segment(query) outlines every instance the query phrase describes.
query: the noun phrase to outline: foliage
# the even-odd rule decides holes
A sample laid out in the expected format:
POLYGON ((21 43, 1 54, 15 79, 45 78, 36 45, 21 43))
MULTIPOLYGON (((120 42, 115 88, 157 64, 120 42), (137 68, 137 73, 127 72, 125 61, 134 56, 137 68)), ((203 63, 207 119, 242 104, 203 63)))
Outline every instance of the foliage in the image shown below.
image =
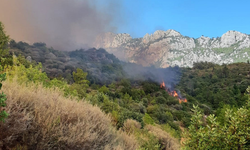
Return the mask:
MULTIPOLYGON (((32 46, 24 42, 16 42, 13 40, 3 48, 10 48, 11 54, 7 51, 3 56, 4 67, 8 80, 8 94, 12 99, 11 104, 16 104, 8 106, 8 111, 13 110, 11 118, 7 117, 8 124, 3 128, 0 126, 1 131, 15 123, 15 127, 22 130, 13 133, 12 142, 16 140, 20 141, 17 145, 28 141, 40 143, 42 139, 50 145, 56 145, 53 148, 69 149, 76 142, 81 143, 80 139, 86 139, 81 137, 85 135, 82 131, 86 132, 89 135, 93 136, 93 140, 102 145, 101 141, 107 144, 107 140, 117 140, 111 147, 119 144, 119 139, 111 129, 110 123, 117 129, 119 129, 120 137, 125 137, 120 142, 127 141, 120 148, 125 147, 129 149, 135 149, 138 145, 134 142, 139 143, 141 149, 163 149, 168 146, 168 139, 173 140, 158 124, 169 125, 165 128, 174 133, 179 130, 179 126, 173 112, 178 108, 171 105, 178 104, 178 99, 169 96, 165 90, 161 89, 158 83, 150 81, 132 80, 126 78, 120 61, 113 55, 108 53, 103 49, 78 50, 69 52, 62 52, 47 47, 45 43, 34 43, 32 46), (135 130, 135 132, 129 132, 129 137, 120 130, 128 131, 135 130), (68 144, 69 140, 73 140, 68 148, 56 146, 64 146, 68 144), (131 118, 136 128, 130 128, 131 118), (155 127, 146 128, 146 125, 155 125, 155 127), (102 111, 111 117, 104 117, 102 111), (33 135, 33 129, 39 132, 33 135), (67 133, 72 138, 64 137, 67 133), (131 140, 130 136, 136 138, 136 140, 131 140), (100 107, 102 112, 97 112, 100 107), (89 124, 82 123, 82 121, 87 122, 89 124), (41 133, 47 133, 42 135, 37 135, 41 133), (16 123, 15 118, 19 118, 16 123), (9 61, 4 61, 10 58, 9 61), (76 131, 81 129, 81 132, 76 131), (33 140, 36 135, 36 140, 33 140)), ((11 131, 15 131, 12 127, 4 136, 12 136, 11 131)), ((24 145, 28 147, 31 145, 24 145)), ((107 146, 106 149, 111 148, 107 146)))
MULTIPOLYGON (((0 122, 4 122, 8 115, 6 111, 2 109, 5 107, 6 107, 6 102, 5 104, 6 99, 7 99, 5 94, 2 92, 0 95, 0 122)), ((0 76, 0 91, 2 87, 2 85, 1 81, 2 83, 5 79, 6 81, 6 73, 1 73, 0 76)))
POLYGON ((16 55, 21 55, 25 58, 30 57, 33 61, 40 62, 44 65, 44 70, 50 78, 60 77, 60 76, 67 80, 67 82, 72 83, 72 72, 74 71, 76 72, 78 67, 84 71, 84 72, 88 73, 86 77, 89 82, 93 84, 94 83, 98 84, 111 83, 116 80, 124 77, 124 72, 121 65, 121 62, 112 54, 107 53, 104 49, 95 49, 95 48, 84 50, 85 49, 76 50, 68 52, 59 51, 52 48, 47 47, 45 43, 34 43, 32 46, 27 43, 23 42, 16 42, 12 39, 9 44, 10 52, 16 55))
POLYGON ((105 94, 109 92, 109 90, 105 85, 103 86, 99 89, 99 92, 105 93, 105 94))
POLYGON ((125 121, 125 120, 130 119, 132 119, 137 121, 142 125, 140 126, 144 127, 143 116, 143 115, 136 112, 130 111, 125 109, 121 111, 119 116, 117 126, 118 128, 122 127, 125 121))
POLYGON ((220 66, 212 63, 204 62, 199 63, 195 63, 193 69, 183 69, 183 75, 181 80, 179 84, 178 83, 178 88, 182 93, 186 93, 186 97, 188 97, 188 101, 193 103, 197 105, 198 103, 207 105, 205 106, 207 107, 199 106, 205 110, 207 115, 214 112, 216 109, 220 108, 225 104, 233 105, 238 108, 244 105, 246 101, 246 98, 244 94, 245 90, 250 83, 250 76, 249 72, 250 68, 250 65, 246 63, 240 63, 225 65, 220 66))
POLYGON ((162 147, 163 144, 160 139, 152 141, 148 140, 142 140, 144 135, 145 136, 152 140, 154 136, 149 134, 144 128, 146 124, 151 124, 155 125, 160 124, 160 128, 178 139, 181 131, 179 126, 182 125, 186 127, 193 123, 190 119, 191 117, 191 108, 192 104, 196 104, 201 108, 201 112, 203 112, 207 115, 211 114, 215 112, 217 117, 217 121, 219 125, 223 125, 226 119, 225 119, 224 115, 227 109, 234 109, 234 113, 237 108, 243 105, 246 100, 246 96, 242 94, 242 90, 248 83, 248 73, 245 71, 250 67, 245 64, 237 64, 221 66, 207 63, 196 64, 193 69, 183 69, 183 75, 181 81, 177 87, 184 96, 188 99, 188 103, 179 104, 178 99, 169 95, 164 89, 161 89, 159 84, 149 81, 136 81, 124 79, 114 82, 110 85, 91 84, 88 80, 88 76, 92 76, 81 69, 76 69, 72 74, 73 84, 68 85, 64 78, 56 78, 50 79, 44 71, 45 69, 41 64, 35 65, 26 62, 23 56, 19 56, 14 59, 15 64, 12 69, 7 70, 8 75, 12 78, 14 77, 10 75, 17 74, 19 83, 42 83, 45 87, 50 88, 52 87, 62 89, 65 96, 75 96, 79 100, 81 99, 88 100, 91 104, 99 106, 105 113, 110 114, 113 123, 118 129, 122 129, 126 120, 131 119, 135 120, 141 124, 141 128, 135 134, 140 133, 141 144, 141 148, 155 148, 155 146, 162 147), (244 76, 237 77, 234 71, 240 72, 244 76), (225 103, 229 104, 228 106, 224 105, 225 103))
MULTIPOLYGON (((194 106, 194 114, 191 120, 191 124, 188 129, 188 132, 186 132, 184 138, 186 139, 185 143, 186 149, 250 149, 250 144, 249 140, 250 136, 250 96, 246 105, 240 108, 235 111, 233 109, 227 108, 224 115, 224 120, 219 121, 215 115, 209 115, 204 121, 203 115, 197 106, 194 106)), ((249 93, 250 88, 246 89, 249 93)))
POLYGON ((87 91, 83 95, 78 89, 85 89, 81 86, 88 82, 80 82, 86 79, 86 75, 83 71, 78 71, 74 73, 75 78, 74 78, 76 82, 69 86, 66 82, 59 78, 49 79, 44 71, 43 73, 43 68, 41 64, 36 65, 34 66, 30 64, 27 68, 22 64, 16 56, 14 59, 16 65, 15 65, 7 70, 7 74, 11 81, 15 81, 17 78, 18 83, 24 85, 28 87, 34 83, 38 88, 41 83, 45 88, 59 89, 63 90, 65 96, 74 96, 79 98, 83 98, 90 101, 93 105, 97 105, 106 113, 110 113, 113 120, 117 128, 123 128, 127 119, 134 119, 140 124, 141 128, 135 134, 139 134, 137 140, 139 141, 141 148, 156 149, 160 147, 164 147, 165 142, 161 143, 161 139, 155 138, 148 130, 144 129, 145 122, 151 124, 155 121, 147 113, 145 119, 144 116, 146 111, 145 107, 148 107, 150 101, 155 98, 149 95, 145 95, 144 91, 135 88, 131 86, 132 91, 136 91, 140 95, 137 100, 133 100, 133 92, 130 93, 131 95, 122 93, 122 89, 117 87, 121 85, 130 85, 125 82, 120 84, 113 84, 110 86, 103 86, 99 89, 87 91), (108 96, 113 94, 115 97, 108 96), (146 141, 145 138, 149 138, 146 141))
POLYGON ((79 68, 78 67, 76 72, 73 72, 73 78, 76 84, 79 84, 85 87, 89 87, 88 86, 89 81, 86 80, 87 74, 86 72, 83 72, 83 70, 79 68))
POLYGON ((3 24, 0 21, 0 61, 2 66, 11 65, 12 65, 12 58, 9 54, 9 51, 7 46, 8 46, 9 39, 9 35, 8 37, 5 33, 3 24))
MULTIPOLYGON (((8 60, 9 57, 5 58, 3 57, 8 53, 8 49, 6 49, 7 43, 8 45, 9 38, 5 33, 3 24, 0 21, 0 60, 1 58, 0 66, 0 70, 1 72, 3 71, 2 69, 2 65, 5 65, 6 59, 8 60)), ((0 95, 0 122, 4 122, 8 115, 5 110, 2 109, 5 107, 6 107, 6 102, 5 104, 6 99, 6 95, 2 92, 0 95)), ((2 87, 2 83, 5 79, 6 81, 6 73, 2 73, 0 73, 0 91, 2 87)))
POLYGON ((155 125, 154 120, 150 117, 151 116, 146 113, 143 118, 143 120, 145 124, 149 124, 154 125, 154 123, 155 125))
POLYGON ((165 104, 167 100, 165 98, 161 96, 160 96, 156 98, 156 102, 160 104, 165 104))
POLYGON ((3 83, 4 87, 3 90, 8 98, 6 109, 10 114, 4 123, 0 123, 0 149, 26 148, 29 149, 106 149, 122 149, 135 150, 139 146, 134 137, 116 130, 112 125, 110 117, 106 114, 102 112, 100 108, 92 105, 85 101, 79 101, 75 98, 66 98, 63 96, 63 92, 58 89, 50 88, 46 88, 41 85, 37 85, 33 83, 28 84, 28 87, 24 84, 20 85, 16 80, 12 81, 8 80, 3 83))
POLYGON ((176 130, 172 128, 169 124, 163 124, 162 126, 161 124, 161 129, 168 133, 169 134, 173 137, 178 138, 176 139, 180 139, 181 135, 181 130, 176 130))
POLYGON ((9 36, 6 35, 4 30, 4 26, 0 21, 0 48, 1 50, 5 48, 6 48, 7 45, 9 41, 9 36))

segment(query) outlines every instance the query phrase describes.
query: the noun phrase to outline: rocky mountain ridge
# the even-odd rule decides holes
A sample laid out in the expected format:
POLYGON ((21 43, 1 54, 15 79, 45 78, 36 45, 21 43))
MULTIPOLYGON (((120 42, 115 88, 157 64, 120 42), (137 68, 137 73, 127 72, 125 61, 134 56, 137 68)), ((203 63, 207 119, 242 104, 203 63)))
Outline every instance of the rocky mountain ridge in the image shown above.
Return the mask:
POLYGON ((169 66, 173 66, 177 65, 183 67, 192 67, 193 63, 202 61, 213 62, 219 64, 226 64, 236 62, 245 62, 249 59, 250 53, 250 36, 246 34, 236 31, 229 31, 222 35, 221 37, 213 38, 202 36, 196 39, 181 35, 180 33, 174 30, 168 30, 166 31, 158 30, 151 34, 147 34, 141 38, 133 38, 128 34, 124 33, 118 34, 110 33, 106 33, 103 35, 98 36, 95 42, 95 47, 100 48, 100 47, 104 48, 109 52, 114 54, 120 59, 139 64, 146 66, 154 65, 155 66, 164 68, 169 66))

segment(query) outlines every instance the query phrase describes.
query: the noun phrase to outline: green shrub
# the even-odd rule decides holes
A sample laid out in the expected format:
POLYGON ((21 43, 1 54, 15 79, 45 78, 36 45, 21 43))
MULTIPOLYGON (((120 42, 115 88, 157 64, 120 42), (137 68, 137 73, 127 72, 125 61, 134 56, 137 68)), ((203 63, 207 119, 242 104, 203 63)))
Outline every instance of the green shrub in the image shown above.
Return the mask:
MULTIPOLYGON (((244 149, 250 149, 250 143, 249 139, 250 135, 249 131, 250 121, 250 98, 246 105, 240 108, 235 111, 233 109, 224 107, 226 110, 224 114, 224 119, 219 119, 213 115, 209 115, 204 123, 203 115, 204 116, 198 106, 194 106, 193 110, 194 114, 192 117, 188 132, 185 132, 184 137, 186 139, 184 143, 187 149, 244 149)), ((248 88, 247 91, 249 93, 250 88, 248 88)))
MULTIPOLYGON (((3 66, 9 64, 6 64, 6 61, 8 61, 8 58, 4 57, 5 56, 9 53, 8 50, 9 49, 6 49, 8 42, 9 42, 9 38, 5 33, 3 24, 0 21, 0 61, 1 59, 0 67, 0 71, 2 71, 2 68, 1 63, 3 63, 3 66)), ((4 122, 8 115, 3 109, 6 105, 5 100, 6 102, 6 96, 3 92, 1 95, 0 93, 0 121, 4 122)), ((1 73, 0 76, 0 90, 2 86, 2 81, 6 80, 6 73, 1 73)), ((12 60, 11 58, 10 60, 12 60)))
POLYGON ((143 120, 145 124, 149 124, 154 125, 154 120, 146 113, 143 118, 143 120))
POLYGON ((119 128, 123 127, 123 125, 124 121, 128 119, 132 119, 137 121, 140 122, 142 127, 144 127, 143 116, 144 115, 134 112, 124 109, 122 109, 119 116, 117 126, 119 128))
POLYGON ((159 104, 165 104, 167 101, 164 97, 160 96, 156 98, 156 102, 159 104))
POLYGON ((147 107, 148 105, 148 99, 146 98, 142 98, 141 101, 142 101, 144 106, 147 107))
POLYGON ((109 90, 104 84, 98 91, 103 93, 106 94, 110 91, 109 90))
MULTIPOLYGON (((6 106, 6 102, 5 104, 6 99, 6 95, 3 93, 1 93, 0 96, 0 122, 4 122, 8 115, 9 114, 5 113, 7 112, 1 109, 6 106)), ((5 79, 6 81, 6 73, 2 73, 1 75, 0 73, 0 82, 4 81, 5 79)), ((0 83, 0 90, 2 86, 2 83, 0 83)))

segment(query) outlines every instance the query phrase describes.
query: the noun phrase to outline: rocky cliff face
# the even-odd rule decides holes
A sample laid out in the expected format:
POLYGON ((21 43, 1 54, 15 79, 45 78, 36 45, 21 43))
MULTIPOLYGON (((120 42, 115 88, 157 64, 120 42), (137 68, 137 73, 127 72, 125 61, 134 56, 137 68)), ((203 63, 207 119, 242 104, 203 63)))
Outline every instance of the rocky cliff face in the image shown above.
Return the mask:
POLYGON ((181 35, 178 31, 173 30, 161 31, 159 30, 150 35, 148 34, 141 38, 133 38, 128 34, 119 34, 107 33, 96 38, 95 46, 98 48, 105 48, 108 52, 112 53, 122 60, 126 59, 125 60, 146 66, 155 65, 155 66, 164 68, 170 66, 174 66, 176 65, 184 67, 192 67, 193 63, 201 61, 213 62, 219 64, 226 64, 236 62, 245 62, 249 59, 250 53, 250 36, 236 31, 229 31, 224 34, 220 37, 215 38, 211 38, 202 36, 196 39, 181 35))

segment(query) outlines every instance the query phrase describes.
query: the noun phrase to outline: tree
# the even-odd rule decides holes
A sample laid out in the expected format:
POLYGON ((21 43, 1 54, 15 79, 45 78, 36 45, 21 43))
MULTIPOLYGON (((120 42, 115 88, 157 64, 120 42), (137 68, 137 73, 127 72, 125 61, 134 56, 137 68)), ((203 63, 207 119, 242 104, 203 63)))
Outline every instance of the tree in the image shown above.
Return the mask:
POLYGON ((226 65, 225 64, 222 70, 222 77, 227 78, 228 77, 230 72, 226 65))
POLYGON ((5 33, 3 24, 0 22, 0 50, 3 50, 7 48, 7 45, 9 41, 9 35, 8 37, 5 33))
POLYGON ((12 57, 13 56, 9 55, 8 44, 9 40, 9 36, 6 35, 4 30, 4 26, 0 21, 0 61, 2 66, 4 67, 6 65, 12 65, 13 61, 12 62, 12 57))
POLYGON ((77 71, 75 72, 73 72, 73 78, 76 84, 79 84, 85 87, 88 87, 89 82, 87 79, 86 81, 87 73, 85 72, 82 71, 84 70, 77 68, 77 71))
POLYGON ((87 73, 85 71, 84 73, 82 69, 77 68, 77 71, 75 72, 73 72, 73 78, 75 82, 75 83, 70 86, 69 90, 72 91, 76 91, 78 93, 78 97, 81 99, 86 96, 86 90, 89 86, 89 81, 85 78, 87 77, 87 73))
MULTIPOLYGON (((250 98, 248 94, 248 101, 246 105, 240 108, 235 111, 230 108, 226 109, 224 119, 220 119, 219 122, 215 115, 210 115, 205 119, 198 106, 194 106, 193 110, 194 114, 191 120, 191 124, 188 129, 188 131, 184 133, 184 137, 186 140, 184 143, 186 149, 236 149, 240 150, 245 149, 250 149, 250 110, 250 98)), ((249 94, 250 87, 246 90, 249 94)))
POLYGON ((156 98, 156 102, 160 104, 165 104, 167 101, 164 97, 160 96, 156 98))
MULTIPOLYGON (((2 92, 0 95, 0 122, 4 122, 8 115, 9 114, 5 113, 7 112, 1 109, 6 106, 6 102, 5 104, 6 99, 6 95, 2 92)), ((6 73, 2 73, 4 74, 0 74, 0 82, 4 81, 6 78, 6 73)), ((0 90, 2 86, 2 83, 0 83, 0 90)))
POLYGON ((110 91, 109 90, 104 84, 98 91, 103 93, 106 94, 110 91))
MULTIPOLYGON (((9 42, 9 37, 5 34, 4 29, 4 27, 2 23, 0 21, 0 50, 1 62, 4 61, 2 53, 3 54, 4 54, 9 50, 5 49, 7 48, 8 40, 9 42)), ((6 102, 6 95, 3 93, 1 93, 0 96, 0 123, 1 121, 4 122, 5 120, 6 117, 7 119, 8 114, 3 110, 3 107, 7 106, 6 105, 5 100, 6 102)), ((1 82, 5 80, 6 79, 6 75, 5 73, 1 73, 0 75, 0 90, 2 86, 2 83, 1 82)), ((1 72, 2 70, 2 65, 1 67, 1 72)))

